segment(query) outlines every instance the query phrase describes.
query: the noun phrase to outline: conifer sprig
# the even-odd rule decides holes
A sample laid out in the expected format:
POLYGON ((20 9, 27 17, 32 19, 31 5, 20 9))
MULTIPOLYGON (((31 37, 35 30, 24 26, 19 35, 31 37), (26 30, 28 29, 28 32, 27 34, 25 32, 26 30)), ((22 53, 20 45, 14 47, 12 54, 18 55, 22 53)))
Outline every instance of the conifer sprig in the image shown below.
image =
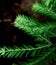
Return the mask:
POLYGON ((41 3, 44 7, 48 7, 49 9, 54 11, 55 13, 56 11, 56 0, 42 0, 42 3, 41 3))
POLYGON ((28 59, 28 61, 24 62, 22 62, 22 65, 37 65, 35 64, 42 65, 46 65, 44 64, 49 65, 49 62, 52 62, 54 59, 56 62, 55 57, 56 59, 55 49, 53 48, 54 49, 50 48, 46 51, 47 50, 42 51, 42 53, 38 54, 37 58, 28 59))
POLYGON ((42 6, 40 3, 36 2, 37 3, 33 4, 32 10, 36 13, 38 13, 38 14, 47 16, 52 19, 55 19, 56 21, 56 13, 50 8, 42 6))
POLYGON ((34 36, 38 38, 35 39, 39 40, 38 39, 40 40, 43 39, 49 43, 52 43, 47 41, 49 40, 46 39, 47 37, 51 36, 53 36, 51 37, 56 36, 56 33, 52 31, 54 30, 55 32, 56 28, 55 30, 56 26, 56 22, 53 22, 49 23, 51 22, 41 23, 40 22, 33 18, 28 17, 23 15, 18 15, 16 19, 15 18, 14 26, 19 28, 20 29, 21 29, 28 33, 29 34, 31 34, 34 38, 34 36), (46 38, 45 37, 46 35, 46 38))
POLYGON ((3 57, 12 58, 12 57, 17 58, 19 57, 20 59, 25 53, 25 57, 27 57, 29 54, 33 57, 34 56, 35 56, 38 51, 39 50, 50 47, 52 45, 47 44, 49 45, 45 44, 39 44, 34 47, 30 45, 26 45, 28 46, 24 45, 22 47, 14 46, 12 47, 14 48, 4 46, 3 48, 0 48, 0 57, 3 56, 3 57), (30 53, 31 53, 32 54, 30 54, 30 53))
MULTIPOLYGON (((30 17, 28 17, 24 15, 18 15, 15 20, 14 25, 14 26, 20 28, 18 29, 26 30, 24 31, 32 35, 33 36, 37 36, 43 34, 41 33, 46 34, 48 34, 50 31, 50 35, 52 31, 53 33, 53 29, 54 31, 56 27, 56 22, 52 21, 53 22, 48 22, 48 21, 45 23, 41 23, 35 19, 30 17)), ((55 32, 52 34, 55 34, 56 36, 55 32)))

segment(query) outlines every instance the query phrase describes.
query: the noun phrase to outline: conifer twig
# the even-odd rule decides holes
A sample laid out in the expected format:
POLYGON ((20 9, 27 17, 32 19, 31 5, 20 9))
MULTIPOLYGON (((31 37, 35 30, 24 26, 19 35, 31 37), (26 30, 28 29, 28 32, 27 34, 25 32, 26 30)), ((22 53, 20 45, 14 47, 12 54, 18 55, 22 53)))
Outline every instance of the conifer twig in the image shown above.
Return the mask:
MULTIPOLYGON (((56 23, 54 22, 50 22, 52 23, 46 22, 48 23, 43 24, 32 18, 22 15, 18 15, 14 23, 14 26, 19 28, 20 29, 21 29, 28 33, 28 34, 32 34, 31 35, 36 37, 37 41, 39 36, 40 37, 42 37, 40 38, 48 42, 48 43, 52 43, 47 41, 49 39, 47 39, 43 36, 41 35, 45 35, 46 36, 48 32, 48 36, 49 35, 55 36, 50 33, 54 31, 52 30, 55 29, 56 25, 56 23)), ((54 33, 53 32, 53 34, 54 34, 54 33)))
POLYGON ((26 45, 23 45, 22 47, 18 47, 18 46, 13 46, 13 48, 10 47, 6 47, 6 46, 3 47, 2 48, 0 48, 0 58, 2 55, 3 57, 12 58, 12 57, 17 58, 18 57, 21 58, 25 54, 25 57, 27 57, 30 54, 31 51, 31 56, 35 56, 35 55, 38 52, 38 50, 42 49, 47 48, 51 46, 50 44, 41 44, 39 45, 40 44, 36 45, 36 48, 30 45, 28 45, 26 46, 26 45), (26 54, 25 53, 26 53, 26 54))
POLYGON ((32 10, 36 13, 38 13, 42 15, 48 16, 49 18, 54 19, 56 20, 56 13, 54 11, 50 10, 51 9, 47 7, 43 7, 40 3, 35 2, 37 3, 33 4, 32 10))
POLYGON ((52 61, 52 59, 50 59, 50 58, 53 58, 53 55, 54 55, 54 57, 56 56, 55 53, 53 55, 50 54, 53 53, 53 52, 55 49, 50 49, 46 53, 45 52, 43 52, 41 54, 39 54, 39 57, 36 58, 28 59, 28 62, 22 62, 22 65, 34 65, 40 63, 40 65, 42 65, 43 62, 43 65, 45 65, 45 62, 47 62, 47 65, 49 61, 52 61), (46 58, 49 57, 49 59, 46 58), (48 62, 47 60, 49 60, 48 62), (43 54, 43 55, 42 54, 43 54), (45 59, 46 59, 46 60, 45 59), (44 62, 43 61, 44 61, 44 62))

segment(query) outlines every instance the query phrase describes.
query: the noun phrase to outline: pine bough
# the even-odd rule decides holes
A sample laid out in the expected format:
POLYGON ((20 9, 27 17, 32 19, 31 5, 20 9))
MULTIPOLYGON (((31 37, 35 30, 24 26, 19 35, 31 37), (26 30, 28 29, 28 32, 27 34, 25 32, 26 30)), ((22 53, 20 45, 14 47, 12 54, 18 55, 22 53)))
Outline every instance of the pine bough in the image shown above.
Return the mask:
POLYGON ((12 58, 12 57, 16 58, 20 57, 18 58, 22 58, 23 56, 27 57, 27 61, 23 62, 23 60, 21 65, 38 65, 36 64, 41 65, 46 65, 44 64, 49 65, 49 63, 52 63, 52 61, 56 62, 56 51, 55 53, 56 47, 56 41, 55 44, 51 42, 50 38, 52 37, 56 37, 56 14, 54 9, 56 8, 54 8, 56 1, 56 0, 51 0, 53 1, 49 0, 42 0, 42 4, 41 4, 37 2, 34 4, 33 5, 32 10, 36 13, 46 16, 50 17, 50 18, 54 20, 50 21, 46 21, 45 23, 42 23, 35 19, 31 17, 29 17, 25 15, 18 15, 15 20, 14 22, 14 26, 17 27, 17 28, 22 30, 26 32, 24 33, 26 33, 33 36, 34 37, 36 38, 33 40, 37 41, 37 43, 34 48, 32 45, 27 45, 29 44, 25 45, 24 43, 22 47, 16 46, 15 45, 11 48, 12 47, 7 47, 5 46, 1 48, 0 46, 0 58, 2 56, 3 57, 12 58), (38 43, 38 40, 40 42, 41 40, 41 43, 38 43), (28 58, 28 56, 31 56, 31 58, 28 58))

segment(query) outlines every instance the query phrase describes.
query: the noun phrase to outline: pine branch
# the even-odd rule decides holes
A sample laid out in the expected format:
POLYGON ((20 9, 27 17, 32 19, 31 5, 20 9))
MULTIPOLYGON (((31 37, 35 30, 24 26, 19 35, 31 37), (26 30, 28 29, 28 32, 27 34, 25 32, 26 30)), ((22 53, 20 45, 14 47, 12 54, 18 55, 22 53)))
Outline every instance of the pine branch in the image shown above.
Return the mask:
POLYGON ((49 9, 54 11, 55 13, 56 11, 56 7, 55 9, 56 5, 56 0, 42 0, 42 4, 44 7, 48 7, 49 9))
MULTIPOLYGON (((55 31, 56 26, 56 22, 52 21, 52 22, 41 23, 35 19, 33 18, 28 17, 23 15, 18 15, 15 20, 14 22, 14 26, 20 28, 18 29, 26 30, 24 31, 32 35, 33 36, 37 36, 42 34, 43 32, 44 34, 44 35, 50 32, 50 35, 54 28, 55 31)), ((55 32, 54 31, 54 33, 55 33, 55 32)))
POLYGON ((19 28, 20 29, 24 30, 26 33, 30 34, 34 37, 35 36, 37 40, 40 39, 39 41, 42 39, 46 41, 51 44, 52 43, 48 41, 47 37, 51 36, 53 36, 51 37, 56 36, 56 33, 52 31, 55 30, 56 30, 56 22, 53 22, 49 23, 51 22, 41 23, 39 22, 35 19, 22 15, 18 15, 16 19, 15 18, 14 26, 19 28), (52 33, 53 33, 53 34, 52 35, 52 33), (43 35, 43 36, 42 37, 42 35, 43 35), (46 37, 45 38, 45 36, 46 36, 46 37))
POLYGON ((17 58, 17 57, 21 58, 25 54, 25 57, 27 57, 30 54, 31 56, 35 56, 38 51, 38 50, 46 48, 46 47, 50 47, 51 45, 50 45, 49 44, 47 45, 47 44, 38 44, 38 45, 36 45, 36 48, 30 45, 28 45, 26 46, 26 45, 23 45, 22 47, 18 47, 18 46, 13 46, 13 48, 4 46, 3 48, 0 48, 0 58, 2 55, 3 57, 12 58, 12 57, 17 58), (30 53, 31 53, 31 54, 30 53))
POLYGON ((56 54, 55 53, 53 53, 55 49, 51 49, 51 48, 46 51, 46 50, 42 51, 42 53, 38 54, 38 57, 37 58, 28 59, 28 61, 25 62, 22 62, 22 65, 35 65, 38 64, 38 65, 45 65, 45 63, 47 63, 46 65, 48 65, 48 62, 51 62, 52 61, 52 58, 54 60, 54 56, 56 58, 56 54), (53 54, 52 53, 53 53, 53 54), (52 55, 51 54, 52 54, 52 55), (48 61, 47 61, 48 60, 48 61))
POLYGON ((54 19, 56 20, 56 13, 49 8, 47 7, 42 6, 41 4, 36 2, 37 3, 33 4, 32 10, 36 13, 38 13, 42 15, 48 16, 49 18, 54 19))
POLYGON ((52 5, 54 5, 52 4, 56 1, 54 0, 42 0, 42 4, 46 7, 50 7, 52 5))

